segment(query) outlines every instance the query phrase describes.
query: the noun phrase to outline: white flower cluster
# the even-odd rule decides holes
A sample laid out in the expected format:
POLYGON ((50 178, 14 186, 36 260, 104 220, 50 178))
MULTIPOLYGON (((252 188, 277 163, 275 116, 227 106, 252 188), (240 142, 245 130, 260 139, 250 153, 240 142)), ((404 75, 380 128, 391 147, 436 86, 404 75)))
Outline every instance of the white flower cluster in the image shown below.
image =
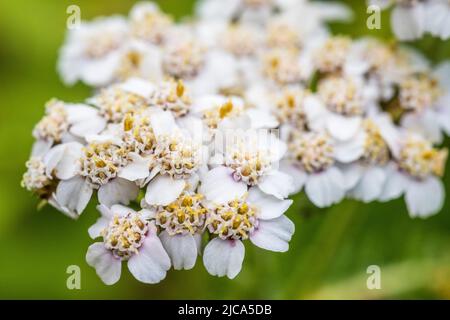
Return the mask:
POLYGON ((366 202, 390 200, 404 196, 411 216, 426 217, 441 210, 445 195, 442 178, 448 151, 435 148, 450 131, 450 64, 444 64, 433 70, 416 51, 370 39, 353 40, 343 36, 331 36, 324 25, 325 20, 349 18, 349 12, 341 6, 296 0, 206 0, 199 3, 196 20, 176 24, 152 3, 138 3, 127 17, 102 18, 70 31, 60 57, 61 76, 69 83, 80 80, 96 88, 95 95, 81 104, 72 104, 53 99, 48 102, 45 115, 33 131, 36 142, 23 179, 23 186, 68 216, 76 218, 83 212, 95 193, 101 217, 89 230, 90 237, 103 239, 89 247, 86 259, 106 284, 113 284, 120 279, 122 261, 126 261, 130 271, 140 282, 153 283, 161 282, 169 268, 192 269, 201 253, 206 270, 212 275, 234 277, 240 272, 244 257, 243 241, 248 239, 256 246, 276 252, 287 252, 295 226, 284 214, 293 202, 286 198, 303 190, 314 205, 321 208, 333 205, 348 197, 366 202))
POLYGON ((368 0, 368 4, 376 6, 383 10, 388 8, 394 6, 391 16, 391 23, 393 31, 398 39, 408 41, 417 39, 422 37, 427 33, 445 40, 450 39, 450 1, 446 0, 368 0))

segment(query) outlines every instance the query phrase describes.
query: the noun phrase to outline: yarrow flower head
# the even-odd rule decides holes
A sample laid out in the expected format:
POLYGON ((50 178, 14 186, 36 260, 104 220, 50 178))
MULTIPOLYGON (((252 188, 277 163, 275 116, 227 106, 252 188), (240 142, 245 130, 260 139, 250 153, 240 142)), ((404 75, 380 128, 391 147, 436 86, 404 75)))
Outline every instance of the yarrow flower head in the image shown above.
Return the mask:
MULTIPOLYGON (((46 104, 44 116, 33 129, 34 144, 22 181, 23 187, 70 218, 77 219, 93 201, 98 203, 99 219, 88 231, 91 238, 100 240, 88 248, 86 259, 106 285, 119 281, 123 262, 137 280, 146 283, 159 283, 172 265, 175 270, 194 268, 199 256, 209 274, 232 279, 240 273, 245 255, 244 241, 273 252, 287 252, 295 227, 285 214, 293 202, 288 197, 303 191, 312 204, 320 208, 328 207, 349 198, 364 202, 387 201, 404 196, 407 210, 411 217, 427 217, 440 211, 444 203, 445 189, 442 183, 449 151, 439 146, 450 132, 450 63, 444 62, 434 67, 416 51, 400 44, 367 38, 355 40, 347 36, 331 36, 325 21, 346 20, 351 16, 347 8, 334 3, 276 0, 200 0, 194 18, 178 22, 150 2, 138 2, 126 17, 116 16, 97 19, 70 30, 60 53, 58 70, 66 85, 81 81, 96 90, 84 103, 68 103, 54 98, 46 104)), ((395 33, 411 40, 427 32, 445 38, 448 1, 403 1, 395 1, 392 19, 395 33), (423 13, 436 18, 419 24, 423 13)))

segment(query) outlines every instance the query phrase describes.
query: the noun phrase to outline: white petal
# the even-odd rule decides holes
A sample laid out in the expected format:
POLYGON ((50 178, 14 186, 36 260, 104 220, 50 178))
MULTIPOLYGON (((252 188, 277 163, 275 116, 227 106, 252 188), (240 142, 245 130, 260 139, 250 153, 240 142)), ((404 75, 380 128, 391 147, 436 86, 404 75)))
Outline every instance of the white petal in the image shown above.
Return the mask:
POLYGON ((293 165, 285 161, 282 161, 280 165, 280 169, 281 171, 286 173, 292 177, 293 179, 293 184, 294 182, 293 188, 291 194, 297 193, 301 191, 307 179, 307 174, 293 165))
POLYGON ((253 109, 248 109, 247 114, 251 120, 251 128, 257 129, 262 128, 274 128, 278 126, 279 124, 276 118, 268 112, 267 111, 253 108, 253 109))
POLYGON ((80 159, 82 155, 82 151, 83 147, 80 143, 76 142, 71 142, 69 143, 61 144, 51 149, 47 155, 44 159, 44 161, 46 164, 47 175, 51 175, 52 173, 58 178, 62 180, 67 180, 75 176, 80 170, 80 159))
POLYGON ((398 198, 402 196, 406 190, 408 182, 408 180, 406 176, 400 172, 398 170, 395 165, 389 165, 387 169, 387 177, 386 182, 383 188, 383 190, 380 196, 380 201, 384 202, 393 200, 398 198))
POLYGON ((350 193, 354 198, 362 201, 366 203, 374 201, 378 199, 383 191, 386 182, 387 176, 384 168, 376 167, 372 167, 365 170, 359 182, 350 193))
POLYGON ((450 61, 444 61, 438 65, 433 73, 433 74, 439 81, 440 85, 444 86, 447 90, 447 91, 450 90, 450 61))
POLYGON ((356 163, 346 164, 339 165, 339 169, 342 173, 344 178, 344 185, 346 190, 348 190, 352 189, 357 185, 360 180, 363 173, 364 169, 357 161, 356 163))
POLYGON ((416 39, 422 36, 425 28, 424 21, 424 16, 425 14, 423 6, 420 4, 414 4, 411 6, 405 6, 399 5, 394 8, 392 12, 391 17, 392 28, 398 39, 407 41, 416 39))
POLYGON ((156 234, 152 234, 147 236, 138 253, 131 257, 128 262, 128 268, 135 278, 141 282, 151 284, 158 283, 165 278, 167 272, 170 268, 170 259, 156 234))
POLYGON ((175 201, 183 191, 186 186, 185 180, 177 180, 165 175, 159 175, 148 184, 146 193, 145 198, 146 203, 150 205, 161 205, 165 206, 175 201))
POLYGON ((53 175, 55 169, 62 158, 66 149, 64 144, 59 144, 61 145, 57 145, 49 150, 46 154, 43 160, 44 163, 46 168, 46 175, 50 177, 53 175))
POLYGON ((262 191, 269 195, 272 195, 279 199, 284 199, 288 197, 294 190, 294 178, 285 173, 280 171, 274 170, 262 178, 258 185, 261 191, 262 191))
POLYGON ((309 198, 317 207, 322 208, 330 206, 339 202, 344 198, 345 192, 345 187, 342 174, 336 167, 332 167, 323 172, 309 175, 305 188, 305 192, 309 198))
POLYGON ((342 141, 335 143, 334 148, 334 155, 337 160, 343 163, 349 163, 357 160, 364 154, 365 148, 366 134, 362 130, 352 138, 346 141, 342 141))
POLYGON ((58 184, 55 198, 59 205, 66 208, 70 211, 75 213, 75 214, 79 215, 83 212, 90 200, 92 195, 93 191, 89 184, 88 184, 86 180, 80 177, 75 177, 69 180, 62 181, 58 184))
POLYGON ((329 132, 333 137, 341 141, 346 141, 354 137, 358 132, 360 128, 362 119, 359 117, 347 117, 335 114, 330 114, 326 120, 326 125, 329 132))
POLYGON ((92 118, 88 119, 84 119, 84 121, 77 123, 72 125, 70 132, 74 135, 80 137, 85 137, 86 135, 97 134, 103 130, 106 126, 106 121, 104 118, 97 116, 93 116, 92 118))
POLYGON ((305 98, 304 105, 304 111, 306 115, 309 124, 312 130, 319 131, 324 130, 326 126, 326 122, 325 120, 329 114, 326 109, 322 102, 317 98, 313 96, 305 98))
POLYGON ((32 151, 32 156, 38 157, 38 156, 42 157, 43 156, 50 150, 53 144, 53 141, 45 140, 38 140, 33 144, 32 151))
POLYGON ((167 252, 171 259, 174 269, 179 270, 188 270, 193 268, 195 264, 198 254, 196 241, 191 234, 183 235, 177 235, 171 236, 165 230, 159 234, 162 243, 167 252))
POLYGON ((289 248, 289 242, 295 230, 295 227, 292 221, 287 218, 287 217, 283 215, 275 219, 264 221, 260 221, 258 227, 250 237, 251 242, 257 246, 264 249, 277 252, 286 252, 289 248))
POLYGON ((158 109, 153 109, 151 115, 150 120, 152 128, 154 133, 157 137, 161 135, 170 135, 174 133, 174 130, 178 128, 176 124, 175 120, 171 112, 165 111, 158 109))
POLYGON ((369 4, 372 5, 378 6, 379 8, 383 10, 388 8, 392 3, 392 0, 369 0, 369 4))
POLYGON ((121 261, 113 257, 110 251, 106 249, 103 243, 98 242, 91 245, 88 249, 86 256, 86 260, 88 264, 96 269, 97 274, 106 285, 111 285, 116 283, 120 279, 121 271, 121 261))
POLYGON ((426 30, 435 36, 440 36, 443 28, 446 22, 446 20, 450 18, 450 9, 448 5, 445 1, 429 1, 426 6, 426 18, 424 22, 426 30))
POLYGON ((237 182, 233 179, 232 174, 232 170, 222 166, 220 166, 211 170, 202 177, 202 182, 199 191, 209 200, 218 203, 224 203, 242 197, 247 191, 247 185, 242 182, 237 182))
POLYGON ((153 83, 139 78, 131 78, 118 86, 123 90, 128 92, 133 93, 142 97, 148 97, 155 91, 155 87, 153 83))
POLYGON ((118 176, 122 178, 130 181, 134 181, 142 179, 146 179, 150 173, 150 164, 152 160, 151 158, 145 158, 138 155, 134 153, 130 153, 129 156, 132 161, 126 166, 120 170, 118 176))
POLYGON ((133 182, 121 178, 117 178, 110 181, 106 184, 100 187, 98 191, 98 199, 100 203, 105 205, 109 207, 115 204, 119 204, 119 203, 127 205, 133 200, 137 198, 139 191, 139 187, 133 182))
POLYGON ((87 61, 86 62, 81 70, 81 80, 87 84, 95 87, 102 86, 106 85, 112 82, 114 78, 114 74, 119 64, 121 57, 121 53, 117 51, 109 54, 101 59, 98 59, 87 61))
POLYGON ((260 219, 267 220, 276 218, 280 216, 292 205, 293 201, 291 200, 281 200, 274 197, 261 192, 258 188, 254 187, 249 190, 247 201, 252 204, 258 207, 258 218, 260 219))
POLYGON ((136 211, 126 206, 120 205, 121 204, 117 204, 110 207, 112 208, 109 210, 109 217, 111 218, 115 216, 117 216, 122 217, 127 215, 130 213, 136 213, 136 211))
POLYGON ((111 220, 106 217, 100 217, 96 222, 95 224, 91 226, 88 230, 89 236, 93 239, 100 237, 101 233, 108 225, 110 221, 111 220))
POLYGON ((241 270, 243 261, 245 254, 245 249, 243 243, 238 240, 223 240, 219 238, 215 238, 206 245, 204 252, 203 260, 206 270, 212 275, 221 277, 226 276, 230 279, 235 278, 241 270))
POLYGON ((442 181, 435 177, 430 177, 423 181, 416 181, 411 179, 407 187, 405 198, 409 213, 411 217, 418 217, 425 218, 438 213, 442 208, 444 204, 445 194, 445 190, 442 181))

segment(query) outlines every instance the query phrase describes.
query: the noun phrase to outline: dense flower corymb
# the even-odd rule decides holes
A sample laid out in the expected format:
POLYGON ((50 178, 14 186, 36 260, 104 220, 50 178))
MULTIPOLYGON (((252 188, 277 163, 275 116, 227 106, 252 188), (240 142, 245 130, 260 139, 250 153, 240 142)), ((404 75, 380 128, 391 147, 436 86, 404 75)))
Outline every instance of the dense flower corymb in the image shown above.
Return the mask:
MULTIPOLYGON (((100 240, 88 247, 86 259, 105 284, 119 282, 123 262, 138 281, 155 284, 164 279, 171 266, 177 270, 194 268, 199 258, 210 275, 236 277, 242 268, 245 254, 244 242, 248 241, 261 248, 275 252, 286 252, 295 230, 294 224, 286 215, 293 202, 288 196, 304 191, 310 202, 320 208, 332 206, 347 198, 364 202, 387 201, 404 196, 409 216, 425 218, 441 211, 445 196, 444 177, 448 151, 440 145, 450 130, 450 62, 443 62, 435 67, 415 50, 402 45, 368 38, 356 40, 344 35, 331 35, 325 22, 332 20, 347 20, 352 14, 340 4, 290 0, 200 0, 194 18, 178 23, 149 1, 135 4, 127 17, 113 16, 82 23, 80 28, 69 31, 60 53, 58 71, 66 84, 81 81, 96 89, 91 97, 77 104, 52 99, 46 104, 44 116, 33 129, 34 144, 22 181, 22 186, 67 216, 77 220, 91 202, 98 202, 99 220, 88 230, 91 237, 100 240)), ((394 32, 407 40, 428 32, 446 39, 450 33, 448 0, 392 1, 382 3, 395 3, 392 16, 394 32)))

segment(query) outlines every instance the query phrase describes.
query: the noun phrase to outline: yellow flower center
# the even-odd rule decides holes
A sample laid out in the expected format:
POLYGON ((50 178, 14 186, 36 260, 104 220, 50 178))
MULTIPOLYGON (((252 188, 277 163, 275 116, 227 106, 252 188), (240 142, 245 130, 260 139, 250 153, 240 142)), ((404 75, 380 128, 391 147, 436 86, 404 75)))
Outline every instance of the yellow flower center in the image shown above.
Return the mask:
POLYGON ((224 240, 246 240, 258 225, 257 212, 256 208, 247 203, 244 198, 240 199, 234 200, 226 204, 217 206, 208 212, 208 216, 206 224, 209 231, 224 240))
POLYGON ((440 150, 433 148, 431 143, 423 139, 409 137, 403 145, 400 154, 398 161, 399 167, 415 178, 423 179, 432 174, 441 177, 443 176, 445 169, 445 165, 448 155, 448 149, 444 149, 440 150))
POLYGON ((333 155, 334 151, 333 147, 327 134, 320 133, 295 131, 291 136, 290 142, 288 146, 291 159, 302 169, 309 173, 316 173, 325 170, 334 164, 334 159, 333 155))
POLYGON ((148 222, 138 213, 130 213, 122 217, 115 215, 111 222, 109 223, 108 227, 103 230, 102 235, 104 240, 104 244, 107 249, 112 251, 114 256, 122 260, 128 260, 133 255, 138 253, 138 249, 142 246, 148 231, 148 222))
POLYGON ((174 202, 166 206, 161 206, 157 207, 156 220, 156 224, 166 230, 171 235, 184 234, 194 234, 202 231, 205 223, 207 210, 202 204, 203 196, 201 194, 185 192, 174 202))

